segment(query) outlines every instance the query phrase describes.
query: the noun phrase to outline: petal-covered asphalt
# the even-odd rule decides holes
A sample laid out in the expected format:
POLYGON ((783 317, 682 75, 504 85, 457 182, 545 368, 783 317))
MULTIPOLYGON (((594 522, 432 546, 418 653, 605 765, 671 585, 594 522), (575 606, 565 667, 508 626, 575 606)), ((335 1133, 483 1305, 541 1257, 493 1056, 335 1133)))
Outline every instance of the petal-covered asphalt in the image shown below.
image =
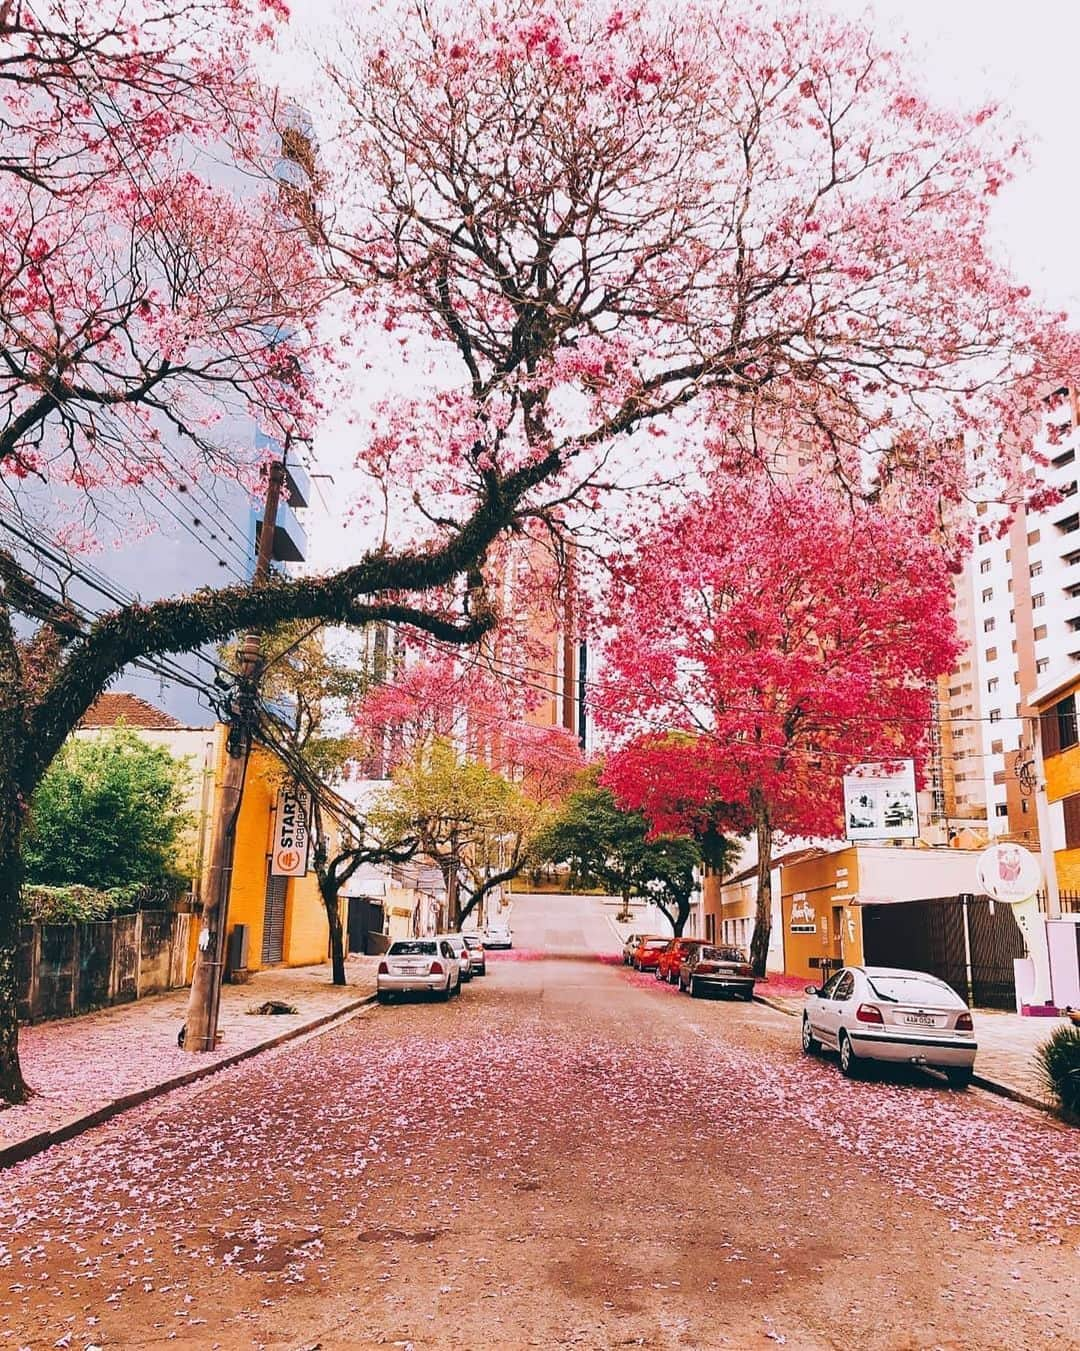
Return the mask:
POLYGON ((594 954, 616 946, 598 901, 570 898, 518 899, 514 949, 449 1005, 400 1004, 371 1010, 345 1027, 245 1063, 7 1171, 0 1180, 0 1351, 7 1347, 409 1347, 554 1346, 946 1348, 1080 1346, 1080 1133, 977 1092, 956 1093, 913 1072, 851 1083, 831 1063, 799 1054, 796 1021, 763 1006, 690 999, 594 954))

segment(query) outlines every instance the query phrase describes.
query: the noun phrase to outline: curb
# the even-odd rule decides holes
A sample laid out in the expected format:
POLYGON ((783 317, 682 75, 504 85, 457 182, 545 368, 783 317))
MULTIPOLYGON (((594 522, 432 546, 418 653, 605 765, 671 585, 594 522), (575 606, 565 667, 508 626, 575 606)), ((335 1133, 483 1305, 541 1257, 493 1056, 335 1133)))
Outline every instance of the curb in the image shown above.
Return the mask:
POLYGON ((267 1040, 186 1072, 112 1100, 88 1113, 71 1119, 56 1127, 0 1148, 0 1170, 34 1156, 55 1145, 71 1139, 105 1122, 127 1110, 157 1098, 315 1031, 326 1030, 328 1024, 350 1017, 377 1000, 373 993, 346 1004, 307 1023, 294 1027, 267 1040))
MULTIPOLYGON (((1059 1119, 1058 1113, 1052 1105, 1031 1095, 1009 1085, 974 1074, 971 1081, 972 1085, 997 1096, 1011 1100, 1059 1119)), ((799 1011, 786 1008, 776 1000, 755 994, 753 1001, 792 1017, 799 1017, 799 1011)))

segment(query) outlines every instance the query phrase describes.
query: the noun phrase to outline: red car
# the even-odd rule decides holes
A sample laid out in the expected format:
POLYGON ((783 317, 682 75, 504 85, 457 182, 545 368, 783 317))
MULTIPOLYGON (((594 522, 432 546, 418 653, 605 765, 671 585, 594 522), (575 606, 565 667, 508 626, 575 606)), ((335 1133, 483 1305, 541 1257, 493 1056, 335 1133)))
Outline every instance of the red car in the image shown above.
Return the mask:
POLYGON ((702 946, 707 940, 699 938, 680 937, 671 939, 661 953, 656 969, 656 976, 658 980, 674 984, 678 979, 680 965, 694 948, 702 946))
POLYGON ((640 971, 655 969, 661 953, 671 940, 663 937, 644 937, 634 952, 631 963, 634 968, 640 971))

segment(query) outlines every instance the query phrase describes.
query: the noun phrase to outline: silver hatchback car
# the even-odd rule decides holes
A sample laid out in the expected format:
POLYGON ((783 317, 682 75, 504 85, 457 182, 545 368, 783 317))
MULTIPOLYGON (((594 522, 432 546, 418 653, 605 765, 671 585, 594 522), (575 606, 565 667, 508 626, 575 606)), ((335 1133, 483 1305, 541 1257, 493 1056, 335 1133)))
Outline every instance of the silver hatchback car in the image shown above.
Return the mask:
POLYGON ((947 984, 926 972, 871 966, 841 968, 822 988, 808 987, 802 1022, 802 1048, 812 1054, 824 1046, 838 1051, 842 1073, 855 1077, 866 1060, 911 1063, 943 1071, 953 1087, 966 1087, 971 1080, 977 1047, 971 1013, 963 999, 947 984))
POLYGON ((444 942, 450 945, 459 964, 461 980, 470 981, 475 973, 470 950, 461 933, 455 933, 440 934, 436 936, 440 942, 444 942))
POLYGON ((387 1003, 393 994, 424 993, 432 995, 445 1001, 453 994, 459 994, 461 987, 461 969, 452 944, 436 937, 393 941, 380 962, 377 971, 377 998, 380 1003, 387 1003))

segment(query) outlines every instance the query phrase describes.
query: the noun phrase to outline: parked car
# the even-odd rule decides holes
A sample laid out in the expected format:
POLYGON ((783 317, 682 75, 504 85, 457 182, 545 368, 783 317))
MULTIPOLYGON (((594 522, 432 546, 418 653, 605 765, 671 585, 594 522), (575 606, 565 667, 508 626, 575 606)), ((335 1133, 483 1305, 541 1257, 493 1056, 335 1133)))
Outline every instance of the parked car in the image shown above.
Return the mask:
POLYGON ((499 919, 489 922, 481 936, 482 945, 486 949, 513 949, 512 934, 508 921, 499 919))
POLYGON ((838 1051, 842 1073, 853 1078, 867 1061, 913 1063, 943 1071, 953 1087, 965 1087, 970 1083, 977 1050, 972 1017, 965 1001, 946 983, 924 972, 869 966, 841 968, 822 988, 808 986, 802 1021, 802 1048, 809 1054, 826 1047, 838 1051))
POLYGON ((440 941, 445 941, 450 944, 461 969, 461 977, 463 981, 471 981, 474 971, 470 951, 465 939, 460 932, 437 935, 440 941))
POLYGON ((673 984, 678 980, 679 966, 693 948, 705 944, 706 939, 681 937, 672 939, 662 951, 656 969, 657 979, 673 984))
POLYGON ((752 1001, 755 977, 746 952, 736 947, 720 946, 704 943, 689 950, 679 967, 678 987, 696 997, 708 991, 732 993, 747 1001, 752 1001))
POLYGON ((469 952, 470 969, 478 975, 486 975, 486 953, 480 936, 475 933, 467 933, 462 935, 469 952))
POLYGON ((382 1003, 387 1003, 393 994, 418 993, 430 994, 445 1001, 453 994, 460 993, 462 974, 459 962, 451 943, 439 938, 396 940, 392 943, 379 963, 377 971, 377 999, 382 1003))
POLYGON ((632 964, 638 971, 654 970, 662 952, 670 940, 664 937, 644 937, 639 943, 633 954, 632 964))
POLYGON ((637 933, 632 933, 624 940, 623 947, 623 965, 632 965, 635 952, 640 944, 644 939, 654 937, 653 935, 649 935, 637 933))

